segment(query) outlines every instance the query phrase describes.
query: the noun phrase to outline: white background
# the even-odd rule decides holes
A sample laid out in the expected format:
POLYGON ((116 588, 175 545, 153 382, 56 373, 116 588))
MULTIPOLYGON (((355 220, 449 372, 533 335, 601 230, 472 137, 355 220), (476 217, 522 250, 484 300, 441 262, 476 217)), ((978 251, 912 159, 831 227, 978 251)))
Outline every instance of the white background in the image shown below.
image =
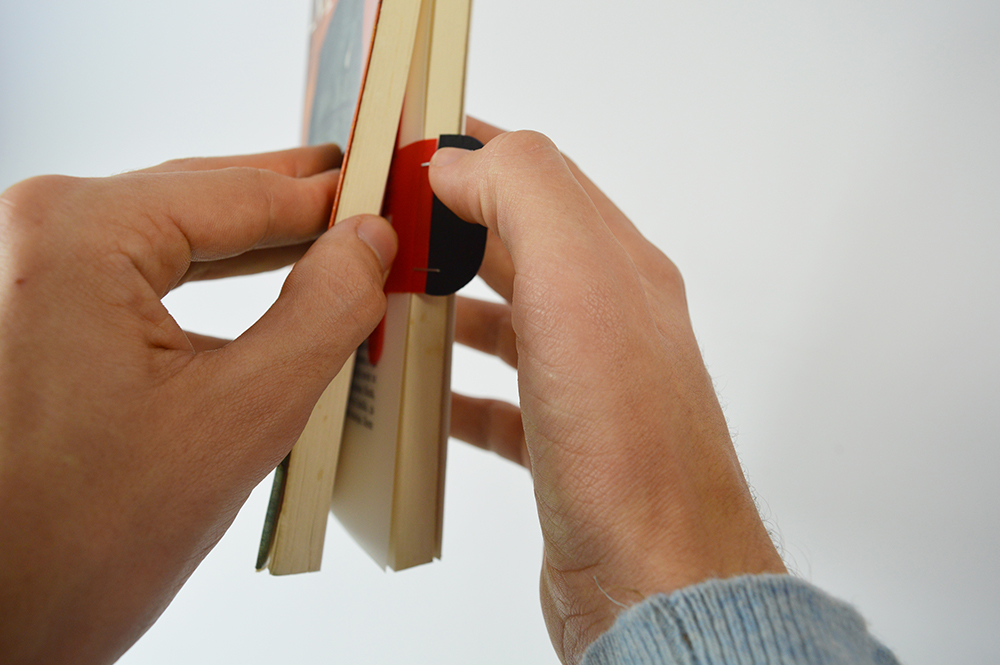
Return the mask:
MULTIPOLYGON (((653 2, 649 0, 476 0, 467 109, 506 128, 534 128, 550 134, 680 266, 686 277, 695 325, 752 484, 792 569, 861 609, 877 634, 909 664, 998 662, 1000 509, 997 499, 1000 340, 1000 4, 993 0, 890 2, 653 2)), ((298 144, 309 0, 48 1, 0 1, 0 189, 35 173, 104 175, 182 156, 254 152, 298 144)), ((449 458, 444 562, 400 574, 382 573, 333 523, 321 574, 275 579, 252 571, 266 491, 255 492, 234 526, 153 629, 123 658, 125 663, 554 663, 537 604, 539 538, 528 475, 512 465, 453 442, 449 458)), ((167 299, 172 312, 190 329, 218 335, 238 335, 278 292, 280 275, 184 287, 167 299)), ((464 351, 456 358, 456 389, 514 398, 514 375, 486 359, 464 351)))

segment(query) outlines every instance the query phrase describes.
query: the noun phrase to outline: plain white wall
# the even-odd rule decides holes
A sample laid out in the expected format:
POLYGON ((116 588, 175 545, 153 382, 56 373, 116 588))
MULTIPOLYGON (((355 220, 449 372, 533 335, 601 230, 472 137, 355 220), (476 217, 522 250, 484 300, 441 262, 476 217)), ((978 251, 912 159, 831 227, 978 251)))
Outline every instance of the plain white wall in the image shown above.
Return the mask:
MULTIPOLYGON (((998 662, 1000 506, 996 498, 1000 419, 1000 312, 1000 4, 990 0, 897 2, 650 2, 646 0, 476 0, 467 109, 506 128, 534 128, 550 134, 680 266, 686 278, 696 328, 761 507, 797 573, 860 607, 878 634, 909 664, 998 662)), ((33 174, 105 175, 181 156, 254 152, 298 144, 309 1, 183 0, 166 3, 1 1, 0 6, 0 189, 33 174)), ((539 538, 528 475, 512 465, 453 442, 449 454, 444 561, 400 574, 382 573, 332 522, 322 573, 278 580, 252 571, 267 487, 254 494, 233 527, 156 625, 122 662, 553 663, 537 600, 539 538)), ((190 330, 235 336, 266 308, 280 286, 281 274, 184 287, 167 298, 170 309, 190 330)), ((464 350, 457 355, 455 387, 468 393, 515 398, 514 375, 488 359, 464 350)))

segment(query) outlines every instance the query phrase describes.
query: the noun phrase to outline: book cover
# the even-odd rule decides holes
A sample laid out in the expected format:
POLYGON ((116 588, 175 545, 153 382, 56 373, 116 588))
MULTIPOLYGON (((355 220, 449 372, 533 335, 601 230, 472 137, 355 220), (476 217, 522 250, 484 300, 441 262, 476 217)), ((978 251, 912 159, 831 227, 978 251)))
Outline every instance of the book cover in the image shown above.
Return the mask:
MULTIPOLYGON (((314 4, 306 105, 305 139, 309 143, 335 142, 344 147, 345 155, 331 223, 362 213, 379 214, 398 126, 421 5, 421 0, 326 0, 314 4)), ((353 356, 320 398, 298 442, 276 473, 257 560, 258 570, 267 567, 274 575, 318 570, 320 566, 353 366, 353 356)))

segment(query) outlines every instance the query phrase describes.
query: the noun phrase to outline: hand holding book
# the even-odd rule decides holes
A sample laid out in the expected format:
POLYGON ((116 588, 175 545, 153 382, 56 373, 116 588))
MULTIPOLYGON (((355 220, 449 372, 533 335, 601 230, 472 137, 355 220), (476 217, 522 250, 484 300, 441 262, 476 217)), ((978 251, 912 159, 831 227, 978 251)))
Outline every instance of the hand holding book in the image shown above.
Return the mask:
POLYGON ((383 276, 396 251, 394 231, 379 217, 358 217, 325 232, 340 162, 340 149, 329 145, 255 156, 171 162, 146 171, 93 180, 46 176, 15 185, 0 197, 0 582, 0 662, 111 662, 154 622, 190 574, 225 532, 251 491, 289 451, 328 382, 384 314, 383 276), (278 300, 252 328, 232 342, 184 333, 159 300, 181 282, 269 270, 297 260, 278 300))
POLYGON ((647 240, 613 204, 543 136, 525 132, 509 134, 470 120, 467 131, 489 145, 479 152, 439 151, 431 162, 430 180, 438 197, 464 219, 488 226, 492 236, 480 276, 506 300, 506 305, 462 300, 457 311, 456 340, 499 357, 517 368, 521 407, 455 395, 452 434, 531 468, 543 536, 542 605, 553 643, 564 662, 576 662, 590 643, 611 625, 623 605, 715 577, 785 570, 756 510, 690 324, 682 280, 674 264, 647 240))

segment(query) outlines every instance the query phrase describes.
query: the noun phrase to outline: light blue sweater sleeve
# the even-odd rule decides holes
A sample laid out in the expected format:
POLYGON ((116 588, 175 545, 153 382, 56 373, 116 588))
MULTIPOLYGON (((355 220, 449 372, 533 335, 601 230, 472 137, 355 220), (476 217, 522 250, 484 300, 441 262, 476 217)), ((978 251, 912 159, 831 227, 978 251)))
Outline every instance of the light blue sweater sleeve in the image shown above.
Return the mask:
POLYGON ((808 583, 786 575, 762 575, 710 581, 682 589, 669 595, 657 595, 623 612, 611 629, 595 641, 587 651, 581 665, 793 665, 899 665, 894 655, 868 632, 864 620, 852 607, 833 598, 808 583))

